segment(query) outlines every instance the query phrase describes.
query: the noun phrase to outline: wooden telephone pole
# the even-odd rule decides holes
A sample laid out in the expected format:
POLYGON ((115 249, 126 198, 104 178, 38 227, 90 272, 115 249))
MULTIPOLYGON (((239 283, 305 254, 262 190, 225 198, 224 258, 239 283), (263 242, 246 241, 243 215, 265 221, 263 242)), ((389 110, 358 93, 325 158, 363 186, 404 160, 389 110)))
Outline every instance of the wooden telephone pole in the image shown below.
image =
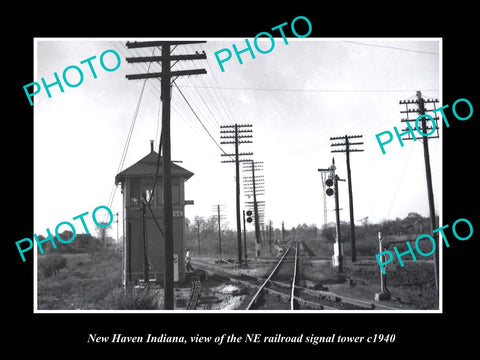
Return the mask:
POLYGON ((170 108, 172 79, 180 76, 206 74, 206 69, 199 69, 175 71, 171 71, 171 61, 192 60, 206 59, 205 53, 201 54, 183 55, 171 55, 171 47, 180 45, 189 44, 205 43, 207 41, 147 41, 143 42, 127 42, 126 46, 130 49, 136 48, 155 47, 161 47, 161 56, 155 56, 126 58, 127 62, 131 63, 148 62, 159 62, 161 65, 161 72, 126 75, 127 80, 133 80, 155 78, 160 79, 161 83, 162 119, 163 145, 162 144, 163 166, 164 223, 165 245, 164 247, 165 257, 164 284, 164 308, 167 310, 174 310, 174 258, 173 219, 171 176, 171 149, 170 126, 170 108))
POLYGON ((264 202, 258 201, 258 196, 264 195, 264 188, 263 175, 255 175, 256 171, 263 170, 263 162, 259 162, 251 161, 250 164, 244 162, 244 172, 250 170, 251 176, 244 176, 244 191, 247 196, 253 196, 253 203, 249 201, 246 205, 253 205, 254 224, 255 228, 256 244, 256 254, 257 258, 260 254, 261 244, 261 234, 260 227, 263 222, 263 214, 264 208, 260 209, 261 206, 264 206, 264 202))
MULTIPOLYGON (((423 146, 425 165, 425 169, 429 207, 431 234, 437 228, 436 224, 436 220, 433 190, 431 172, 430 160, 428 142, 429 138, 438 138, 438 116, 433 117, 428 115, 429 118, 433 119, 435 127, 431 127, 427 126, 426 116, 422 117, 421 121, 423 146)), ((416 96, 416 100, 402 100, 398 103, 406 105, 406 110, 399 112, 407 114, 407 118, 401 119, 401 122, 415 122, 415 127, 417 127, 417 119, 409 119, 408 114, 411 113, 416 113, 420 116, 424 115, 428 112, 435 110, 435 104, 438 103, 438 99, 423 99, 421 91, 417 91, 416 96), (424 105, 432 102, 434 109, 427 110, 424 105), (409 104, 415 104, 416 108, 409 108, 409 104)), ((439 286, 439 251, 435 251, 433 256, 435 275, 435 284, 438 292, 439 286)), ((416 138, 411 136, 410 128, 401 130, 409 133, 409 137, 402 140, 416 140, 416 138)), ((436 248, 439 249, 438 244, 438 233, 435 233, 434 237, 436 244, 436 248)))
POLYGON ((352 184, 351 180, 350 157, 350 152, 360 152, 364 149, 353 149, 349 147, 352 145, 362 145, 364 142, 350 142, 350 138, 361 138, 363 135, 352 135, 350 136, 346 135, 342 137, 331 137, 330 140, 344 140, 344 142, 336 143, 332 143, 331 146, 345 146, 345 148, 338 150, 332 150, 331 153, 338 152, 345 152, 346 154, 347 176, 348 182, 350 221, 351 238, 352 262, 356 262, 355 227, 354 219, 353 200, 352 184))
POLYGON ((234 144, 235 148, 235 154, 221 154, 221 156, 227 156, 231 157, 234 156, 234 160, 223 160, 222 163, 228 163, 235 162, 236 168, 236 212, 237 234, 238 264, 242 265, 242 228, 241 223, 240 200, 240 186, 239 163, 245 161, 252 161, 249 159, 240 159, 240 156, 253 155, 253 152, 239 153, 239 145, 243 143, 251 143, 252 141, 247 139, 252 138, 251 131, 252 133, 251 124, 236 124, 232 125, 225 125, 221 126, 221 140, 222 138, 221 144, 234 144))
POLYGON ((201 219, 195 219, 196 224, 197 228, 197 239, 198 251, 198 255, 202 254, 201 253, 200 240, 200 224, 204 221, 201 219))
POLYGON ((218 230, 218 250, 219 258, 220 258, 222 254, 221 235, 221 220, 226 218, 225 217, 225 216, 220 213, 225 211, 225 205, 222 205, 218 204, 216 205, 212 205, 212 211, 215 213, 214 218, 218 219, 217 220, 218 230))

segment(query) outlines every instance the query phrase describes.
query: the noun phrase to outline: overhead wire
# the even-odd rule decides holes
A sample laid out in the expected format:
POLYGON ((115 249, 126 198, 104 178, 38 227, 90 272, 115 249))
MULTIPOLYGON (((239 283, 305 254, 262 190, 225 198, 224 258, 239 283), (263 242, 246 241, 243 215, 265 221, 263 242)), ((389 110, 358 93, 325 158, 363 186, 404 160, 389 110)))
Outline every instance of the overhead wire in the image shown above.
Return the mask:
MULTIPOLYGON (((124 164, 128 150, 131 139, 136 122, 143 97, 145 88, 146 87, 147 79, 145 79, 143 83, 137 103, 132 120, 124 147, 122 153, 119 165, 117 169, 117 175, 123 168, 124 164)), ((114 184, 110 193, 108 204, 109 209, 112 206, 116 191, 116 184, 114 184)), ((150 68, 150 66, 147 70, 147 73, 150 68)), ((152 56, 153 54, 155 52, 152 52, 152 56)), ((104 218, 105 221, 106 214, 104 218)))
MULTIPOLYGON (((147 86, 147 79, 144 79, 127 137, 122 153, 117 172, 118 174, 123 168, 128 150, 134 130, 139 111, 147 86)), ((162 139, 162 130, 160 130, 159 148, 159 152, 152 191, 149 199, 145 203, 151 213, 160 232, 163 234, 162 228, 156 219, 150 205, 155 193, 161 155, 162 139)), ((174 84, 191 111, 209 137, 222 152, 226 154, 222 147, 219 145, 197 113, 193 108, 186 96, 174 81, 174 84)), ((149 73, 159 71, 154 63, 150 62, 147 64, 141 63, 133 63, 134 67, 141 69, 141 72, 149 73)), ((200 101, 212 115, 215 112, 208 106, 208 102, 215 104, 215 102, 206 99, 207 95, 203 96, 199 94, 200 101)), ((161 91, 152 82, 148 82, 149 84, 148 88, 153 92, 160 101, 160 97, 161 91)), ((114 185, 110 194, 108 202, 109 209, 112 205, 115 194, 116 186, 114 185)), ((156 141, 160 126, 160 116, 161 104, 158 109, 157 118, 156 141)), ((185 120, 181 111, 174 106, 176 112, 183 121, 190 125, 190 122, 185 120)), ((113 44, 123 56, 127 57, 123 48, 119 47, 117 43, 113 44)), ((134 55, 141 56, 145 56, 145 53, 132 48, 134 55)), ((210 123, 217 128, 220 124, 213 115, 210 117, 216 121, 210 123)), ((154 47, 151 56, 156 52, 154 47)))
MULTIPOLYGON (((209 89, 226 90, 236 90, 259 91, 275 91, 282 92, 280 91, 291 92, 309 92, 332 93, 381 93, 404 92, 411 92, 419 89, 306 89, 284 88, 263 88, 241 87, 228 87, 214 86, 204 87, 188 85, 184 85, 184 87, 193 87, 209 89)), ((439 91, 436 89, 428 89, 424 91, 434 92, 439 91)))
MULTIPOLYGON (((174 85, 184 100, 189 110, 185 111, 184 105, 172 101, 172 107, 179 117, 195 131, 197 127, 193 127, 193 123, 199 124, 207 135, 222 152, 223 154, 228 155, 212 135, 211 128, 217 128, 222 124, 237 122, 231 110, 234 106, 227 106, 226 102, 233 100, 225 96, 224 92, 220 92, 221 96, 216 92, 201 92, 195 91, 189 100, 185 94, 174 81, 174 85), (220 120, 212 114, 218 113, 229 114, 227 120, 222 116, 220 120), (186 119, 191 119, 189 114, 193 114, 197 121, 192 122, 186 119)), ((126 157, 140 107, 146 88, 152 91, 159 99, 161 92, 154 82, 147 82, 145 78, 143 83, 125 145, 123 149, 120 163, 118 169, 119 173, 123 167, 126 157)), ((156 63, 132 63, 136 68, 147 73, 161 71, 156 63)), ((199 87, 199 81, 206 88, 210 87, 208 81, 202 78, 198 81, 193 81, 192 83, 199 87)), ((147 56, 144 49, 133 49, 132 53, 137 56, 147 56)), ((126 54, 123 48, 120 48, 116 42, 114 45, 120 52, 125 57, 131 56, 133 54, 126 54)), ((156 135, 156 140, 159 131, 160 123, 160 108, 159 106, 156 135)), ((109 201, 109 207, 113 202, 116 188, 114 185, 109 201)), ((185 66, 179 61, 178 67, 182 69, 185 66)), ((182 85, 182 87, 188 87, 188 85, 182 85)), ((156 51, 154 47, 152 54, 156 51)), ((219 83, 215 78, 217 85, 219 83)))
POLYGON ((374 44, 365 43, 356 41, 343 41, 343 42, 356 44, 360 45, 376 47, 383 48, 398 50, 403 51, 411 52, 428 54, 435 55, 439 55, 439 53, 437 52, 430 52, 418 50, 390 46, 374 44))
MULTIPOLYGON (((243 111, 239 111, 239 105, 238 98, 230 92, 224 93, 226 92, 221 91, 222 96, 225 102, 225 105, 230 115, 229 117, 230 119, 229 125, 232 125, 236 123, 248 123, 243 116, 243 111)), ((222 76, 218 79, 215 75, 216 70, 213 70, 212 64, 208 58, 207 62, 212 74, 216 84, 220 88, 222 88, 221 84, 226 85, 228 77, 222 76)), ((222 40, 221 45, 225 48, 229 46, 222 40)))
MULTIPOLYGON (((216 103, 210 99, 206 99, 207 97, 206 92, 194 91, 195 92, 190 92, 189 97, 190 101, 197 110, 197 111, 204 120, 205 125, 207 125, 212 128, 216 128, 219 126, 219 122, 217 118, 216 111, 211 109, 216 103)), ((197 84, 198 78, 197 76, 187 77, 188 82, 192 84, 197 84)), ((178 66, 180 70, 185 70, 191 67, 189 63, 185 64, 181 62, 178 66)), ((183 86, 180 84, 184 83, 183 79, 175 82, 176 86, 183 86)))
MULTIPOLYGON (((223 92, 214 91, 212 96, 216 96, 216 103, 220 104, 222 111, 223 116, 220 116, 220 121, 222 125, 225 125, 233 123, 232 119, 234 118, 233 114, 231 111, 231 107, 226 106, 227 102, 223 92), (230 117, 230 121, 227 120, 228 117, 230 117)), ((206 67, 208 68, 207 72, 213 76, 209 77, 200 77, 200 80, 205 87, 207 87, 207 80, 212 79, 218 86, 218 81, 215 75, 215 71, 212 70, 212 68, 209 57, 207 57, 206 62, 206 67)))
POLYGON ((194 114, 197 119, 201 124, 204 129, 207 133, 208 135, 218 148, 226 155, 228 155, 225 151, 218 143, 205 126, 204 124, 195 111, 190 104, 190 103, 181 90, 176 84, 175 82, 174 84, 175 86, 181 95, 184 99, 188 106, 194 114))
MULTIPOLYGON (((179 106, 176 102, 172 101, 171 105, 172 111, 188 126, 195 132, 200 135, 201 130, 196 128, 196 122, 192 120, 190 122, 184 113, 188 113, 181 110, 182 105, 179 106)), ((153 94, 155 98, 159 99, 161 95, 160 86, 160 81, 159 80, 155 81, 148 81, 147 86, 148 90, 153 94)), ((133 55, 143 57, 149 55, 145 53, 146 49, 140 48, 138 49, 131 49, 132 53, 130 54, 126 54, 123 49, 119 49, 124 57, 129 57, 133 55)), ((148 65, 145 63, 132 63, 133 66, 137 68, 139 73, 143 73, 148 72, 148 65)), ((161 69, 157 63, 153 63, 149 63, 151 68, 151 72, 161 72, 161 69)), ((157 126, 156 136, 155 140, 159 139, 158 138, 159 130, 159 121, 158 119, 157 126)), ((115 42, 114 45, 119 48, 115 42)), ((154 80, 153 78, 148 80, 154 80)), ((155 142, 158 144, 158 141, 155 142)))
POLYGON ((400 186, 402 182, 402 179, 408 164, 409 164, 409 161, 414 148, 416 147, 412 146, 411 146, 403 168, 399 178, 398 181, 396 189, 390 205, 389 211, 388 212, 386 218, 388 218, 392 209, 394 202, 395 204, 396 197, 398 193, 400 186))

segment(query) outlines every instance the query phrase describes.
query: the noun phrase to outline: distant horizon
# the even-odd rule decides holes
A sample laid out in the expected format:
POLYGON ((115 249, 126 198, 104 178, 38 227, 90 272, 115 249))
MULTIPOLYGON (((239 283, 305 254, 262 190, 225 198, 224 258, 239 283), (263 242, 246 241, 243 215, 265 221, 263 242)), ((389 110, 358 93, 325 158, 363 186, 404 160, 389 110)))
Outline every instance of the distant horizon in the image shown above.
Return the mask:
MULTIPOLYGON (((369 222, 368 225, 382 225, 382 223, 390 221, 395 221, 399 220, 402 221, 407 218, 409 214, 417 214, 421 216, 423 220, 428 220, 430 216, 424 216, 416 211, 412 211, 404 217, 398 217, 394 219, 383 219, 377 222, 369 222)), ((293 229, 306 224, 309 228, 313 225, 320 230, 324 227, 324 224, 320 226, 314 223, 300 223, 289 227, 285 226, 285 231, 290 231, 293 229)), ((237 231, 236 227, 234 228, 230 227, 228 222, 222 222, 222 226, 226 223, 227 227, 222 229, 222 231, 230 231, 235 232, 237 231)), ((254 233, 255 231, 253 223, 251 223, 246 230, 247 233, 254 233)), ((355 220, 355 227, 365 226, 359 222, 365 218, 355 220)), ((116 225, 112 224, 107 230, 112 232, 116 232, 116 225)), ((195 218, 191 219, 187 217, 185 219, 190 221, 190 226, 194 226, 195 218)), ((337 224, 333 221, 325 224, 328 227, 333 227, 337 224)), ((116 240, 116 234, 111 235, 107 235, 107 238, 112 238, 110 239, 116 240)), ((350 224, 349 220, 341 220, 340 223, 343 224, 350 224)), ((76 235, 87 235, 86 232, 77 231, 76 235)), ((45 234, 39 233, 35 233, 39 237, 46 238, 45 234)), ((281 231, 281 224, 279 228, 274 226, 272 228, 274 231, 279 230, 281 231)), ((98 238, 91 231, 90 234, 93 238, 98 238)), ((214 218, 216 215, 209 215, 208 219, 214 218)), ((50 229, 50 230, 55 238, 54 230, 50 229)), ((119 239, 122 239, 123 234, 119 235, 119 239)), ((440 215, 436 214, 436 219, 438 219, 440 215)), ((65 230, 60 232, 61 235, 63 232, 69 230, 65 230)), ((436 225, 439 227, 442 225, 438 224, 436 225)), ((242 232, 243 230, 243 224, 242 226, 242 232)), ((96 231, 97 227, 94 231, 96 231)), ((266 226, 265 232, 267 228, 266 226)))

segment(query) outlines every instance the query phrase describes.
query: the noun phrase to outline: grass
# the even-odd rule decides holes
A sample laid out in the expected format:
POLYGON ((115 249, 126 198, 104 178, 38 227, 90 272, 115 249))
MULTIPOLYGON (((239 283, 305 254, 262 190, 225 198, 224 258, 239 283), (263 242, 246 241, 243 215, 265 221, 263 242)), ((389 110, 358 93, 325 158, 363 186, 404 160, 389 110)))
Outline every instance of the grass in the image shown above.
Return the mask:
MULTIPOLYGON (((103 308, 105 299, 110 292, 121 285, 121 254, 109 249, 103 249, 93 253, 73 254, 65 254, 59 255, 66 259, 66 265, 64 269, 59 270, 55 276, 46 276, 43 272, 39 271, 37 281, 37 305, 39 310, 44 309, 52 310, 89 309, 99 309, 103 308)), ((48 257, 38 256, 39 268, 42 268, 42 263, 48 261, 48 257)))
MULTIPOLYGON (((53 254, 56 260, 40 254, 38 258, 39 266, 37 288, 37 309, 42 310, 118 310, 157 309, 161 308, 161 296, 153 290, 133 289, 124 290, 121 284, 122 254, 112 248, 101 249, 94 252, 74 254, 53 254), (60 264, 60 268, 53 272, 43 271, 51 262, 60 264)), ((438 309, 438 297, 435 292, 432 261, 415 261, 407 261, 404 267, 388 267, 387 286, 391 293, 409 308, 420 309, 438 309)), ((329 262, 317 262, 308 269, 312 277, 317 277, 319 282, 332 287, 345 282, 346 279, 353 279, 352 296, 363 291, 372 299, 375 292, 379 292, 380 272, 375 257, 374 238, 369 241, 359 241, 359 247, 364 249, 356 253, 361 257, 354 265, 348 260, 350 255, 344 254, 344 272, 340 278, 329 262)), ((332 244, 316 239, 307 239, 307 243, 315 253, 315 259, 330 259, 332 252, 332 244)))
MULTIPOLYGON (((438 309, 439 302, 435 287, 432 257, 421 258, 417 261, 407 261, 412 257, 404 256, 405 266, 401 267, 396 260, 387 267, 387 287, 391 294, 402 307, 413 309, 438 309)), ((357 242, 357 262, 352 264, 351 259, 350 243, 343 243, 344 251, 343 274, 339 276, 336 269, 332 267, 330 262, 326 263, 317 263, 309 272, 313 274, 322 274, 318 276, 318 280, 328 286, 333 283, 341 283, 347 279, 352 279, 352 296, 356 291, 360 295, 366 294, 373 299, 372 294, 380 291, 380 270, 374 254, 378 253, 378 239, 370 238, 360 238, 357 242)), ((333 245, 317 239, 306 239, 307 245, 315 252, 316 258, 329 260, 333 252, 333 245)), ((387 239, 391 242, 389 250, 395 245, 402 246, 405 241, 409 239, 407 235, 390 235, 387 239)))
POLYGON ((111 248, 105 248, 90 253, 70 254, 53 254, 49 256, 39 256, 39 270, 44 269, 47 264, 58 262, 62 264, 66 261, 66 266, 53 273, 46 271, 38 271, 37 290, 37 309, 42 310, 154 310, 161 306, 161 300, 158 291, 146 289, 138 289, 130 288, 125 290, 122 286, 121 272, 122 257, 121 253, 111 248))

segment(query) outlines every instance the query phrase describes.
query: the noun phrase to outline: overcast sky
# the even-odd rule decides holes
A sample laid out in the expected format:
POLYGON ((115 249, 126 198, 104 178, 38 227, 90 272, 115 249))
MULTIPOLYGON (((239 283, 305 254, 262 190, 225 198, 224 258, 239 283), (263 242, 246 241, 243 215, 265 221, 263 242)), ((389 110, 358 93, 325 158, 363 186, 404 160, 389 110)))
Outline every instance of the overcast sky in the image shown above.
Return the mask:
MULTIPOLYGON (((214 52, 223 48, 243 47, 244 39, 206 39, 207 43, 179 47, 172 53, 183 54, 206 51, 207 60, 183 61, 175 65, 174 69, 206 68, 208 74, 181 78, 175 80, 196 114, 189 107, 174 85, 172 96, 172 159, 184 161, 180 165, 196 174, 186 182, 186 198, 196 203, 186 208, 186 216, 192 220, 196 216, 211 217, 213 204, 225 205, 228 225, 235 229, 235 165, 221 163, 221 151, 204 128, 220 143, 220 125, 252 123, 253 127, 253 143, 240 145, 241 151, 253 151, 255 160, 264 162, 266 217, 278 228, 283 220, 287 228, 303 223, 322 225, 324 216, 321 176, 317 169, 329 167, 334 155, 339 178, 347 178, 345 153, 332 154, 329 137, 362 134, 364 152, 351 153, 351 167, 356 221, 365 217, 374 223, 388 218, 405 217, 410 211, 429 216, 422 143, 407 140, 402 148, 396 139, 385 148, 387 153, 383 156, 374 135, 397 126, 402 129, 399 100, 414 98, 417 89, 429 97, 441 98, 441 45, 438 39, 290 39, 287 46, 280 37, 269 54, 257 54, 255 59, 244 53, 242 66, 234 57, 224 64, 225 72, 221 72, 215 60, 214 52)), ((61 75, 66 66, 75 65, 84 69, 84 82, 76 88, 64 86, 63 94, 56 86, 51 88, 52 97, 48 98, 44 90, 35 96, 34 115, 34 232, 45 235, 45 228, 54 229, 57 224, 101 205, 107 205, 143 85, 143 80, 128 81, 124 75, 147 72, 147 64, 127 64, 125 56, 152 55, 152 49, 127 50, 126 39, 37 39, 37 63, 34 81, 54 82, 53 73, 61 75), (107 73, 98 63, 100 54, 109 49, 115 50, 123 61, 117 70, 107 73), (97 78, 93 79, 87 64, 79 63, 93 55, 97 78)), ((151 139, 158 141, 160 81, 153 79, 147 81, 123 169, 131 165, 149 153, 151 139)), ((429 141, 436 211, 441 212, 441 138, 429 141)), ((348 221, 348 192, 346 182, 340 182, 341 219, 348 221)), ((111 209, 121 212, 121 195, 118 188, 111 209)), ((233 145, 221 145, 226 152, 233 152, 233 145)), ((332 197, 326 202, 329 210, 334 209, 332 197)), ((115 63, 113 56, 105 56, 107 64, 115 63)), ((328 211, 328 221, 334 221, 334 211, 328 211)), ((77 232, 83 232, 77 219, 77 232)), ((157 64, 149 71, 160 71, 157 64)))

